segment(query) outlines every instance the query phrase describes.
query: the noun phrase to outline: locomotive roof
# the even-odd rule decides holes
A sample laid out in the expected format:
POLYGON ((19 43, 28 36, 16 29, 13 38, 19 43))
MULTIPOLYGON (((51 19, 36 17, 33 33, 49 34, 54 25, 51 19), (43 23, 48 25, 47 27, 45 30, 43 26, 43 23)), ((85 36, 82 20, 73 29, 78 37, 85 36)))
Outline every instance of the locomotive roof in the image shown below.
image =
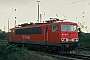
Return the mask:
POLYGON ((24 28, 28 28, 32 27, 30 28, 34 27, 38 27, 47 25, 58 24, 76 24, 78 23, 70 22, 56 22, 52 23, 39 23, 27 24, 26 23, 24 24, 18 25, 21 27, 16 27, 11 29, 17 29, 24 28))
POLYGON ((66 19, 61 20, 57 18, 50 18, 50 20, 46 20, 45 23, 44 22, 43 23, 32 23, 31 21, 29 24, 28 23, 20 24, 20 25, 18 25, 19 26, 11 29, 30 28, 30 27, 32 28, 32 27, 38 27, 39 26, 40 27, 40 26, 45 26, 45 25, 52 25, 52 24, 77 24, 73 22, 65 22, 64 20, 66 20, 66 19), (64 22, 63 22, 64 21, 64 22))

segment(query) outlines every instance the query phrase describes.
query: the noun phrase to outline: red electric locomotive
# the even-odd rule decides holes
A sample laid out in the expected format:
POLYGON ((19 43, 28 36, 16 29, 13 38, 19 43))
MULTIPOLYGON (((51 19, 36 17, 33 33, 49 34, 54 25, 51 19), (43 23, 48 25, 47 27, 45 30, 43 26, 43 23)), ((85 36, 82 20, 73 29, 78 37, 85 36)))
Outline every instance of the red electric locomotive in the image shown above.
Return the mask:
POLYGON ((77 23, 71 22, 64 22, 54 18, 54 19, 49 21, 49 20, 45 22, 47 23, 36 23, 24 24, 18 25, 22 27, 17 27, 10 29, 11 31, 9 35, 9 43, 12 43, 25 44, 31 47, 34 47, 38 49, 47 50, 52 50, 60 52, 70 51, 75 50, 75 49, 78 45, 78 34, 77 27, 77 23), (59 21, 61 22, 56 22, 59 21))

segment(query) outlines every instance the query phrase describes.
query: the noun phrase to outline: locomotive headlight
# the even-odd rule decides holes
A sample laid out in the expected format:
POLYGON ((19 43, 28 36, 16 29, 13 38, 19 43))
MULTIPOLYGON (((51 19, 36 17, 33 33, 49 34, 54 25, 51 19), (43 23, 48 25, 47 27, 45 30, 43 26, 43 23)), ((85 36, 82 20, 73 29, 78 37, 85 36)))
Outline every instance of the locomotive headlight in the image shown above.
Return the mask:
POLYGON ((74 39, 72 39, 72 42, 74 42, 74 39))
POLYGON ((64 42, 68 42, 68 39, 66 38, 62 38, 61 41, 64 42))
POLYGON ((76 41, 78 42, 79 41, 77 37, 76 41))
POLYGON ((78 42, 78 38, 74 38, 73 37, 72 42, 78 42))

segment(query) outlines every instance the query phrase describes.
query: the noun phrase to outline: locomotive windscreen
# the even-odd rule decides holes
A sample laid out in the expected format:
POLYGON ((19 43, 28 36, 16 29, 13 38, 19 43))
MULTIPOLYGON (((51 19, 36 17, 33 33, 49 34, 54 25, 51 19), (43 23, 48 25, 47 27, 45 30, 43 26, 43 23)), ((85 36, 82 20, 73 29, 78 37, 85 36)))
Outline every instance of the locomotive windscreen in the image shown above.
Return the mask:
POLYGON ((61 30, 64 31, 77 31, 77 25, 73 24, 75 25, 66 24, 62 24, 61 26, 61 30))

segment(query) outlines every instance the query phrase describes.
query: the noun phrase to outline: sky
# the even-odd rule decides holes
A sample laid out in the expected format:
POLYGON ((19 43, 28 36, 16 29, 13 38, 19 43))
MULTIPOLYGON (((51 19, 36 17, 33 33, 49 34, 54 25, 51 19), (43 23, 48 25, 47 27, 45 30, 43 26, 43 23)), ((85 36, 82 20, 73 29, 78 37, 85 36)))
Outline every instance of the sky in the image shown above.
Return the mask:
MULTIPOLYGON (((49 19, 51 17, 59 17, 57 18, 62 19, 66 18, 66 21, 76 22, 76 23, 78 22, 83 23, 84 21, 84 26, 87 26, 87 29, 83 28, 83 31, 90 32, 90 25, 89 27, 90 23, 90 0, 40 0, 39 4, 40 8, 40 14, 42 14, 42 21, 45 20, 49 19)), ((38 5, 37 0, 0 0, 0 29, 7 31, 8 31, 8 19, 9 21, 9 28, 13 28, 15 25, 15 19, 16 21, 16 25, 24 23, 35 22, 37 22, 38 16, 38 5), (4 28, 5 25, 5 30, 4 28), (16 12, 15 10, 16 8, 16 12), (16 20, 15 18, 16 16, 16 20)))

